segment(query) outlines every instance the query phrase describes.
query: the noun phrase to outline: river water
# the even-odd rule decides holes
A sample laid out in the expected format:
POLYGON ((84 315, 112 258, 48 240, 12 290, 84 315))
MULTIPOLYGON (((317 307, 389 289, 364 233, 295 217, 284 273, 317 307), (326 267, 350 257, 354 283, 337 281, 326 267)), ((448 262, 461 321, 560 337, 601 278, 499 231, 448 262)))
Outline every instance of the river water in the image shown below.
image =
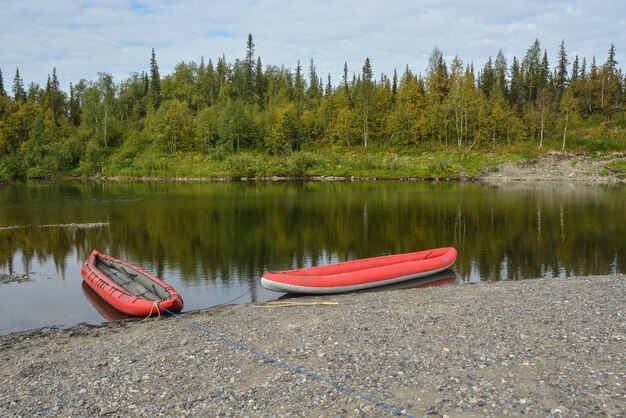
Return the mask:
POLYGON ((626 187, 606 185, 549 183, 516 183, 493 186, 470 183, 446 182, 106 182, 69 181, 52 183, 34 182, 0 187, 0 334, 33 328, 101 322, 120 315, 99 305, 96 297, 81 283, 80 266, 93 249, 139 265, 173 285, 185 298, 185 311, 206 308, 220 304, 272 300, 282 295, 260 288, 262 272, 454 245, 460 254, 453 268, 457 284, 491 280, 515 280, 542 277, 563 277, 614 273, 626 271, 626 187))

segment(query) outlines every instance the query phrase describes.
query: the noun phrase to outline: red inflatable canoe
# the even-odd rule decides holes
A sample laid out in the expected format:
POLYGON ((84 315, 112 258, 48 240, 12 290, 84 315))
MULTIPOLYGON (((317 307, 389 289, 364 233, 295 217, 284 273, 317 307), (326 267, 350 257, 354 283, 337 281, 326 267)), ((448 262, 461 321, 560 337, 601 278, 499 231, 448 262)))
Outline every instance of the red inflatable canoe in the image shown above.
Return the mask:
POLYGON ((291 293, 326 294, 353 291, 405 281, 434 274, 449 268, 456 261, 457 253, 456 248, 448 247, 417 252, 362 259, 308 268, 264 273, 261 283, 264 288, 275 291, 291 293))
POLYGON ((81 274, 85 282, 104 300, 118 310, 128 315, 135 316, 142 316, 155 315, 167 309, 172 312, 177 312, 183 309, 183 300, 176 290, 162 280, 145 271, 139 267, 98 252, 94 250, 81 268, 81 274))
POLYGON ((86 298, 90 303, 100 314, 105 320, 110 321, 115 321, 119 320, 128 319, 132 317, 116 309, 101 297, 83 280, 81 287, 86 298))

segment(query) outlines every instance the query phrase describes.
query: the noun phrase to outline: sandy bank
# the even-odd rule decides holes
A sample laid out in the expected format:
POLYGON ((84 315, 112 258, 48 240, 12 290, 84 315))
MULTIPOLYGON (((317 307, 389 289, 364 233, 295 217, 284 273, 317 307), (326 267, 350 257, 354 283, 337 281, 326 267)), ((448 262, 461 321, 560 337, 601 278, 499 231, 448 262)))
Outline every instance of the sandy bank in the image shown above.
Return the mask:
MULTIPOLYGON (((294 305, 238 305, 185 315, 186 320, 280 360, 329 379, 412 415, 486 416, 506 414, 540 416, 626 416, 626 275, 595 277, 533 280, 304 298, 294 305)), ((391 411, 322 382, 281 366, 192 327, 176 317, 156 320, 124 322, 101 327, 81 326, 66 330, 34 331, 0 337, 0 353, 3 365, 0 371, 0 416, 58 415, 63 416, 391 416, 391 411)))

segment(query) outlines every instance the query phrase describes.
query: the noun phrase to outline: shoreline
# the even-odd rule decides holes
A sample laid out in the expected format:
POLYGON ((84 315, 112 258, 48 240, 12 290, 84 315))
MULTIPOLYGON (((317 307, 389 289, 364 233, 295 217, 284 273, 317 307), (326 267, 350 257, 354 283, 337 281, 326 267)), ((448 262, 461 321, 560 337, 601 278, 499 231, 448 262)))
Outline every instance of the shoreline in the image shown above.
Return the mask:
POLYGON ((0 416, 61 415, 65 416, 122 415, 149 416, 391 416, 391 412, 330 385, 272 363, 254 353, 230 346, 218 335, 325 378, 412 415, 489 416, 511 415, 570 416, 608 415, 626 417, 626 313, 622 298, 626 291, 626 275, 616 275, 488 282, 473 285, 307 297, 298 306, 263 303, 227 306, 184 314, 184 320, 169 318, 111 323, 100 326, 81 325, 70 328, 26 331, 0 336, 0 350, 5 364, 0 372, 0 416), (188 321, 214 332, 214 336, 197 330, 188 321))
POLYGON ((121 176, 113 175, 91 176, 63 176, 52 178, 31 178, 25 180, 69 180, 102 182, 111 181, 135 181, 139 182, 162 181, 187 182, 266 182, 299 181, 398 181, 428 182, 449 181, 495 183, 524 182, 575 182, 607 184, 614 184, 626 183, 626 172, 607 168, 608 163, 623 159, 626 154, 617 152, 601 157, 594 157, 585 153, 579 154, 564 152, 551 151, 533 158, 518 162, 508 161, 500 164, 493 169, 476 175, 470 175, 460 172, 443 176, 434 175, 422 176, 393 175, 389 176, 346 175, 326 174, 286 176, 282 175, 242 176, 222 176, 204 177, 182 176, 121 176))

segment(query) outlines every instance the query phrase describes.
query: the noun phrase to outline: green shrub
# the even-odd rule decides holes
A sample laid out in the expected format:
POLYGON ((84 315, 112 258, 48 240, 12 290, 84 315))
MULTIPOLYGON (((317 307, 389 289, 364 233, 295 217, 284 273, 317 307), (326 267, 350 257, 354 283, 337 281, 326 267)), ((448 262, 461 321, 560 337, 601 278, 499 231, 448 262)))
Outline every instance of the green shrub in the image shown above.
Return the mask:
POLYGON ((227 165, 229 173, 234 177, 255 177, 261 172, 259 163, 258 158, 250 154, 241 153, 243 154, 236 154, 232 155, 227 158, 227 165))
POLYGON ((22 178, 26 176, 26 171, 24 166, 23 159, 19 155, 13 154, 6 155, 0 156, 0 182, 6 182, 17 179, 22 178))
POLYGON ((289 175, 294 176, 303 176, 309 174, 309 170, 317 165, 320 159, 314 154, 309 152, 299 152, 294 154, 289 158, 287 168, 288 166, 289 175))

